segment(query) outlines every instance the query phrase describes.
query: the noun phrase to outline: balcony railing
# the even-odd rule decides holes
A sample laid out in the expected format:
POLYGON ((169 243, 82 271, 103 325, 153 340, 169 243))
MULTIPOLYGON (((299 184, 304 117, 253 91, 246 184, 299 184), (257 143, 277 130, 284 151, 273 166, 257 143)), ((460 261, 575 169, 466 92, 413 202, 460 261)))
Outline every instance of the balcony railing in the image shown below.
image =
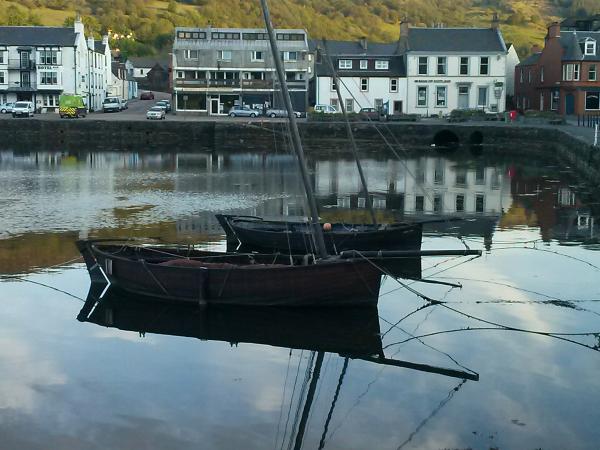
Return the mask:
POLYGON ((240 80, 236 79, 216 79, 218 80, 210 79, 175 79, 175 85, 181 87, 185 86, 190 87, 240 87, 240 80))
POLYGON ((35 68, 36 64, 34 60, 8 59, 8 69, 25 70, 35 70, 35 68))
POLYGON ((245 88, 266 89, 272 89, 274 84, 272 80, 242 80, 242 87, 245 88))
POLYGON ((13 92, 31 92, 36 90, 36 82, 32 80, 33 81, 25 82, 13 82, 8 84, 8 86, 7 90, 13 92))

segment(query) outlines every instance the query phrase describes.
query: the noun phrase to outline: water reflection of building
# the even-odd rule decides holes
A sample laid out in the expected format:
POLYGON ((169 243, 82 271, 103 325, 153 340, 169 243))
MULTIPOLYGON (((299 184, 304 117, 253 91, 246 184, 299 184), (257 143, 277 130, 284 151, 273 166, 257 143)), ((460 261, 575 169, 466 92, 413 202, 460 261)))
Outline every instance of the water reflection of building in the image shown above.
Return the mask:
MULTIPOLYGON (((480 165, 473 167, 460 165, 444 158, 423 157, 404 161, 394 160, 368 160, 364 162, 364 169, 369 187, 373 193, 373 206, 377 209, 393 209, 408 214, 476 214, 498 216, 512 204, 509 181, 501 169, 480 165)), ((354 161, 318 161, 316 169, 317 186, 316 190, 319 197, 329 199, 330 204, 345 208, 365 208, 364 195, 359 195, 361 188, 354 161)))
POLYGON ((526 210, 527 214, 521 216, 530 218, 525 224, 539 226, 541 235, 544 240, 556 239, 562 241, 575 241, 584 242, 598 239, 599 235, 594 214, 589 207, 583 204, 576 192, 563 181, 542 176, 524 176, 516 173, 511 182, 511 192, 514 198, 515 206, 526 210))

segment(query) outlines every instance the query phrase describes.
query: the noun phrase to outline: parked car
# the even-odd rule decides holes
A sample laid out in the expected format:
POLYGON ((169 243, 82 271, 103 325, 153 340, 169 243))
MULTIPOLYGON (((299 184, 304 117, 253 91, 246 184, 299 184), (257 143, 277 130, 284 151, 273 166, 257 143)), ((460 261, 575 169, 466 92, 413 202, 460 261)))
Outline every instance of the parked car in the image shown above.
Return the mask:
POLYGON ((29 101, 19 101, 15 103, 12 112, 12 116, 15 117, 25 116, 26 117, 33 117, 35 109, 33 102, 29 101))
POLYGON ((102 105, 104 113, 114 111, 121 111, 121 101, 119 97, 106 97, 103 102, 103 105, 102 105))
POLYGON ((140 100, 154 100, 154 96, 153 92, 149 91, 141 93, 140 98, 140 100))
POLYGON ((156 102, 156 106, 160 106, 165 108, 165 110, 167 113, 171 111, 171 105, 169 100, 161 100, 156 102))
POLYGON ((6 102, 8 103, 0 104, 0 113, 12 113, 13 108, 15 103, 13 102, 6 102))
POLYGON ((260 115, 261 111, 253 109, 248 106, 234 105, 229 112, 229 117, 256 117, 260 115))
POLYGON ((166 113, 164 108, 160 106, 154 106, 147 111, 146 116, 147 119, 164 120, 166 117, 166 113))
MULTIPOLYGON (((267 109, 265 115, 272 118, 279 117, 288 117, 288 113, 286 109, 276 109, 270 108, 272 109, 267 109)), ((299 118, 303 116, 301 112, 294 111, 294 115, 299 118)))
POLYGON ((377 121, 385 120, 385 114, 379 110, 375 108, 361 108, 359 112, 359 117, 364 120, 377 121))
POLYGON ((336 113, 338 112, 336 108, 334 106, 325 104, 316 104, 313 109, 315 112, 328 114, 332 113, 336 113))
POLYGON ((121 110, 129 109, 128 108, 128 101, 124 99, 120 99, 121 110))

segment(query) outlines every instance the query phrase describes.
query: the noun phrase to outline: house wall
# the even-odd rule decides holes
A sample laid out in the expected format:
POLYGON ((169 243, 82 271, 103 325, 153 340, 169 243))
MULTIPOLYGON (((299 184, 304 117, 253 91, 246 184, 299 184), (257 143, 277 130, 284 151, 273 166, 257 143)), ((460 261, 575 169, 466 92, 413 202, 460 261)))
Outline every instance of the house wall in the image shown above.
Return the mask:
MULTIPOLYGON (((359 112, 361 108, 374 108, 376 104, 375 99, 381 99, 384 105, 388 104, 388 113, 393 113, 394 101, 403 101, 403 108, 406 97, 406 79, 394 77, 398 82, 398 87, 397 92, 390 92, 391 77, 340 77, 340 89, 343 100, 353 99, 353 110, 347 112, 359 112), (361 80, 364 78, 368 79, 368 91, 361 91, 361 80)), ((338 98, 335 89, 332 89, 332 77, 326 77, 318 76, 315 87, 316 91, 316 104, 326 104, 337 105, 338 98)))
POLYGON ((506 95, 512 97, 514 96, 515 92, 515 67, 521 62, 514 46, 515 45, 511 45, 508 50, 506 61, 506 95))
POLYGON ((506 53, 474 54, 463 53, 459 54, 435 54, 422 52, 418 53, 410 52, 407 57, 407 112, 426 116, 430 115, 447 114, 455 109, 459 109, 459 86, 467 86, 469 95, 467 109, 483 109, 489 112, 494 111, 503 112, 505 108, 506 82, 506 53), (447 97, 445 106, 436 106, 436 87, 447 87, 447 97), (428 57, 428 75, 422 75, 418 74, 418 57, 428 57), (419 87, 427 87, 427 106, 418 106, 417 99, 419 87), (447 57, 446 75, 437 75, 437 57, 443 57, 447 57), (469 57, 469 75, 460 75, 460 57, 469 57), (479 75, 480 57, 488 57, 489 66, 487 75, 479 75), (486 106, 478 105, 478 92, 480 87, 487 87, 486 106), (502 85, 496 87, 497 83, 502 85))

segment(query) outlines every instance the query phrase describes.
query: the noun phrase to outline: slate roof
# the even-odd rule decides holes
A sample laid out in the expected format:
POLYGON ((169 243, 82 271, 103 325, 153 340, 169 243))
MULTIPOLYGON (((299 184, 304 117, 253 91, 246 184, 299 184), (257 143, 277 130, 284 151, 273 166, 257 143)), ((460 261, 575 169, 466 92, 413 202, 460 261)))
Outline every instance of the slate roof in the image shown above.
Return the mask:
POLYGON ((409 28, 408 41, 408 51, 422 52, 506 52, 507 49, 501 35, 498 31, 491 28, 409 28))
MULTIPOLYGON (((380 59, 389 61, 389 66, 388 70, 376 70, 373 68, 360 70, 357 66, 356 70, 338 69, 338 75, 348 77, 406 77, 406 71, 403 56, 397 53, 398 47, 398 43, 379 43, 367 42, 366 50, 359 41, 327 41, 326 45, 320 40, 309 41, 309 47, 314 53, 318 49, 327 51, 331 56, 334 66, 337 66, 338 59, 350 59, 354 60, 367 59, 371 60, 380 59)), ((319 58, 315 58, 315 72, 317 76, 331 77, 332 74, 326 59, 323 57, 319 63, 319 58)))
POLYGON ((535 65, 538 61, 541 55, 541 52, 538 52, 531 55, 524 60, 520 62, 517 66, 524 66, 535 65))
POLYGON ((562 58, 563 61, 600 61, 600 31, 596 32, 586 31, 567 31, 565 32, 561 32, 560 37, 560 41, 564 51, 562 58), (579 44, 587 38, 590 38, 596 41, 596 55, 584 55, 579 44))
POLYGON ((76 42, 76 34, 73 28, 57 27, 25 26, 0 26, 0 45, 13 46, 45 46, 49 45, 60 46, 74 46, 76 42))
POLYGON ((101 41, 96 40, 95 42, 94 40, 94 46, 95 46, 94 50, 99 53, 104 54, 105 52, 106 47, 104 43, 101 41))
POLYGON ((158 64, 166 69, 169 67, 169 55, 156 55, 158 56, 138 57, 129 57, 128 60, 132 63, 135 68, 153 68, 157 64, 158 64))

